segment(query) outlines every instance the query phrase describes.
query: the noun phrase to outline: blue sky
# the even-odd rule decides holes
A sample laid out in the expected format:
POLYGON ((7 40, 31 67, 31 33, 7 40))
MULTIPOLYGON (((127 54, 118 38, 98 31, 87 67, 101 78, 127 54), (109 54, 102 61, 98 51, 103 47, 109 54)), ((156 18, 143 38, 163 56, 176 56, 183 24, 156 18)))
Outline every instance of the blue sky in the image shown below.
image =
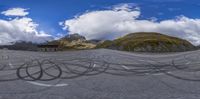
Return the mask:
MULTIPOLYGON (((200 1, 198 0, 61 0, 57 1, 53 0, 0 0, 0 10, 3 11, 8 9, 11 8, 19 7, 24 8, 28 8, 30 13, 29 17, 30 17, 36 22, 40 25, 39 29, 42 29, 53 34, 60 33, 64 33, 58 23, 58 22, 63 21, 67 19, 73 18, 74 16, 85 12, 86 11, 101 10, 122 3, 134 3, 141 7, 142 17, 140 18, 148 18, 155 17, 159 19, 160 20, 166 19, 170 19, 180 15, 184 15, 191 18, 200 18, 200 12, 199 14, 200 5, 200 1)), ((0 18, 5 18, 2 14, 0 18)))
MULTIPOLYGON (((39 25, 36 30, 41 30, 48 34, 53 35, 51 36, 56 36, 56 34, 60 33, 64 35, 71 31, 67 29, 63 30, 63 26, 59 26, 59 22, 63 22, 65 21, 74 19, 74 16, 80 16, 90 12, 106 10, 112 9, 115 5, 126 4, 127 4, 133 7, 132 8, 136 7, 140 8, 140 16, 136 18, 138 19, 136 20, 153 20, 159 22, 165 20, 175 20, 180 16, 184 16, 190 19, 200 19, 200 15, 199 11, 200 7, 200 1, 198 0, 0 0, 0 12, 5 11, 11 8, 22 8, 26 9, 29 13, 26 17, 30 18, 34 21, 32 22, 39 24, 39 25)), ((6 16, 2 14, 1 13, 0 18, 0 19, 4 20, 8 20, 8 18, 16 18, 16 16, 6 16)), ((22 17, 17 17, 20 18, 22 17)))

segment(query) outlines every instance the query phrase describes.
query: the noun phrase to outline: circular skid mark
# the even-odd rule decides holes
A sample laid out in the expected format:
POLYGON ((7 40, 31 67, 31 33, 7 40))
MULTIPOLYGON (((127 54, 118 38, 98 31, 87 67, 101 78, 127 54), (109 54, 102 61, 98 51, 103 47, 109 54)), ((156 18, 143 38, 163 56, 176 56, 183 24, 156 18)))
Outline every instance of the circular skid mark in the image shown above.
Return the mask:
MULTIPOLYGON (((34 85, 46 87, 57 87, 66 86, 69 84, 62 83, 52 84, 40 83, 40 81, 49 81, 67 79, 73 79, 85 76, 93 76, 101 74, 104 74, 112 76, 130 77, 133 76, 150 76, 148 75, 160 76, 159 74, 165 75, 169 76, 178 80, 182 80, 191 82, 199 82, 200 80, 199 78, 200 74, 197 72, 200 72, 199 64, 198 59, 193 58, 191 59, 186 56, 173 59, 169 62, 162 62, 151 59, 141 61, 141 59, 136 60, 134 57, 134 63, 128 63, 126 64, 115 61, 115 63, 112 61, 108 61, 110 57, 106 56, 90 56, 90 58, 78 58, 64 59, 60 60, 44 58, 38 59, 34 59, 26 62, 21 65, 17 66, 16 67, 14 63, 12 63, 13 68, 8 68, 7 69, 5 65, 0 65, 0 75, 2 72, 9 71, 13 71, 17 73, 6 75, 3 76, 5 77, 0 78, 0 81, 9 81, 22 80, 34 85), (189 73, 193 73, 196 75, 194 76, 184 76, 189 73), (140 63, 142 64, 137 64, 140 63)), ((112 89, 116 87, 103 86, 103 83, 109 83, 109 81, 107 82, 102 82, 102 87, 115 90, 114 89, 112 89)), ((96 87, 96 89, 94 88, 96 90, 101 90, 101 88, 96 87)), ((126 60, 132 60, 131 56, 126 60)), ((7 65, 11 66, 11 64, 7 65)), ((145 88, 149 88, 148 86, 145 88)), ((115 85, 118 86, 120 85, 115 85)))
POLYGON ((59 87, 68 86, 68 84, 48 84, 36 82, 31 81, 27 81, 28 83, 39 86, 46 87, 59 87))

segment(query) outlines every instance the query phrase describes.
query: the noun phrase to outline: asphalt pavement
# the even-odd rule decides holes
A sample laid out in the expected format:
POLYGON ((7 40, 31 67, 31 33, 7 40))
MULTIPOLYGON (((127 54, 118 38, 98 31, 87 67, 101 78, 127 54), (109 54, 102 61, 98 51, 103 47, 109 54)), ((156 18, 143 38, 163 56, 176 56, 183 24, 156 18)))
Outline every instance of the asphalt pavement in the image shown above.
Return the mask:
POLYGON ((174 53, 134 53, 103 49, 98 49, 94 50, 71 51, 61 52, 40 52, 22 51, 4 50, 0 50, 0 99, 200 99, 200 50, 194 51, 174 53))

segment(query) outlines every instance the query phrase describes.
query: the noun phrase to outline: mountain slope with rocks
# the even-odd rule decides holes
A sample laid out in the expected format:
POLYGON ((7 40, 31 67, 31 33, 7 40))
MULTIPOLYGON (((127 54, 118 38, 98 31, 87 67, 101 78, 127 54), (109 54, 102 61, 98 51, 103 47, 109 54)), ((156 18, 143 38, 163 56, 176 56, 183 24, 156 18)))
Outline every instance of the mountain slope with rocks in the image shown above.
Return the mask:
POLYGON ((96 47, 96 44, 93 43, 89 41, 87 41, 85 37, 78 34, 70 34, 58 40, 52 41, 47 43, 50 44, 58 44, 60 48, 62 48, 63 50, 78 49, 76 50, 87 49, 91 49, 96 47))

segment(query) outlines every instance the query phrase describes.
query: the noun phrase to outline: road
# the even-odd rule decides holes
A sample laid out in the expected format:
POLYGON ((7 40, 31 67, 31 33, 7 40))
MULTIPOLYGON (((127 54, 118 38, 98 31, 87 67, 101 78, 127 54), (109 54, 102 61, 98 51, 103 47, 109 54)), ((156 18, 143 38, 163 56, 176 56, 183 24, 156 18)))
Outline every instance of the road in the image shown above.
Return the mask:
POLYGON ((62 52, 38 52, 22 51, 0 50, 0 99, 200 99, 200 51, 195 51, 176 53, 157 54, 143 53, 133 53, 102 49, 98 49, 96 50, 70 51, 62 52))

